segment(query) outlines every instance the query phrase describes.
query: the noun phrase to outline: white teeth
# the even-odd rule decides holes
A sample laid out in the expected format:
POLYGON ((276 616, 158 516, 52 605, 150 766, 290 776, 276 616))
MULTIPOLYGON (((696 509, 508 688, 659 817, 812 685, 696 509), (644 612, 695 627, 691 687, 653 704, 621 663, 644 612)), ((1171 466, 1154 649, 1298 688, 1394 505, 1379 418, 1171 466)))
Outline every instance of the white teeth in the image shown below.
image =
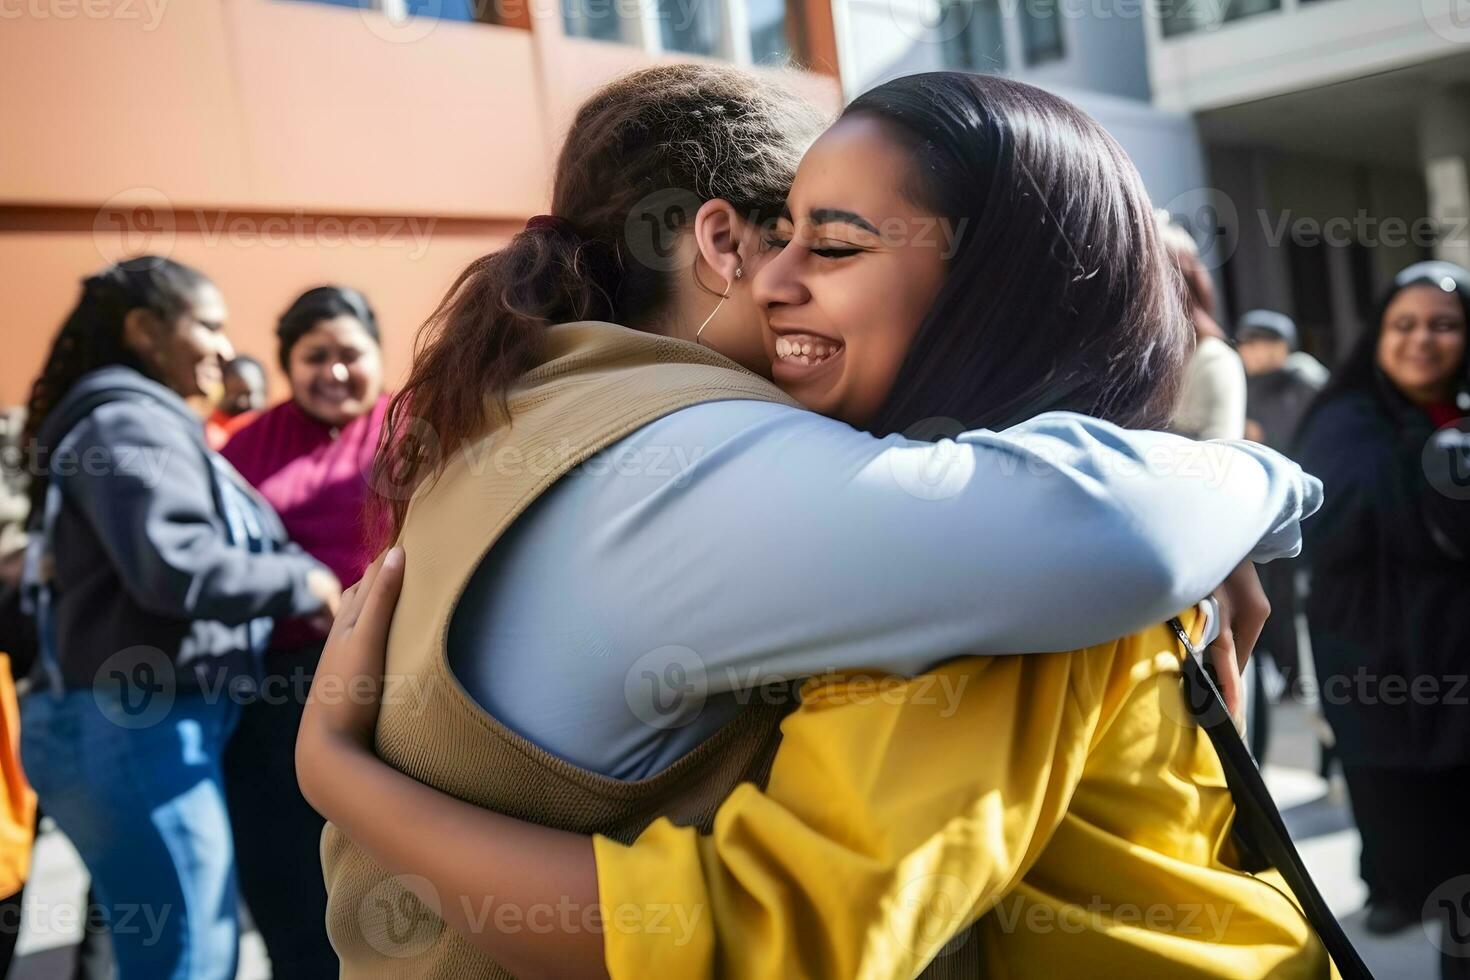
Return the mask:
POLYGON ((774 347, 777 358, 793 363, 808 365, 817 364, 842 350, 840 345, 806 341, 799 342, 785 338, 777 338, 774 347))

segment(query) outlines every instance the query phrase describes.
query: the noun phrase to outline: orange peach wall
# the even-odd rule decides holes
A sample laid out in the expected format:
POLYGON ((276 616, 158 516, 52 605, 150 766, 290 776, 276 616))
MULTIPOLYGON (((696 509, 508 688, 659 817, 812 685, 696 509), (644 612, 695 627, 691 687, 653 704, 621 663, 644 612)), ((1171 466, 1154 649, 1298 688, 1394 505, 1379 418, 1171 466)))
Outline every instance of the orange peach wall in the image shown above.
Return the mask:
MULTIPOLYGON (((398 26, 376 13, 290 0, 89 0, 88 4, 32 3, 0 26, 0 204, 0 406, 21 402, 83 275, 119 257, 152 249, 199 267, 220 284, 231 307, 231 333, 238 349, 271 361, 274 319, 299 290, 327 281, 363 288, 383 322, 389 378, 400 379, 408 363, 412 333, 465 263, 501 244, 544 205, 556 147, 578 101, 605 80, 652 60, 634 48, 564 38, 554 4, 532 4, 531 29, 412 19, 398 26)), ((841 95, 830 75, 809 75, 805 83, 813 97, 835 108, 841 95)))
MULTIPOLYGON (((229 335, 236 348, 273 366, 276 351, 273 333, 277 317, 300 291, 325 282, 357 286, 369 297, 378 313, 390 383, 400 379, 409 362, 414 331, 461 269, 473 259, 502 245, 521 223, 435 218, 381 218, 260 212, 180 211, 174 221, 146 232, 131 231, 125 244, 123 233, 110 225, 94 227, 93 212, 81 209, 32 211, 0 211, 0 223, 9 218, 14 231, 0 235, 0 308, 6 310, 0 359, 0 406, 21 403, 57 329, 77 295, 80 277, 125 254, 163 253, 205 271, 219 284, 230 310, 229 335)), ((284 394, 283 381, 273 369, 273 392, 284 394)))

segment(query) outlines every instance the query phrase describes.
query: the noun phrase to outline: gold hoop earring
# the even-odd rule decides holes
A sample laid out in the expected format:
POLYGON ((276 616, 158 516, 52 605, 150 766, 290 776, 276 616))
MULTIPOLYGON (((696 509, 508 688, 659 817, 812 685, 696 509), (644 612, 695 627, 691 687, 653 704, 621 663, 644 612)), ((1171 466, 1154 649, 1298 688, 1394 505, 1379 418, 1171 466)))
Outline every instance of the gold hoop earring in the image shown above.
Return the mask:
MULTIPOLYGON (((720 295, 719 301, 696 332, 696 342, 700 342, 704 330, 718 313, 724 302, 731 294, 731 287, 728 285, 724 293, 720 295)), ((743 278, 743 264, 735 269, 734 278, 737 280, 743 278)))

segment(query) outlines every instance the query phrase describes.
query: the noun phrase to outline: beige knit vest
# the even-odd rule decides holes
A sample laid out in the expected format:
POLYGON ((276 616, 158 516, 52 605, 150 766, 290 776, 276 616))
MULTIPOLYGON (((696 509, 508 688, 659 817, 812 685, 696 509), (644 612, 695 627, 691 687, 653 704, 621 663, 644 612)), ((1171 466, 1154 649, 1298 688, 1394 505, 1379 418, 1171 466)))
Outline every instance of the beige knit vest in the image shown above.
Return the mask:
MULTIPOLYGON (((781 391, 706 348, 609 324, 586 322, 550 327, 537 364, 511 394, 511 425, 499 427, 458 452, 438 480, 414 494, 400 540, 408 554, 405 577, 389 640, 385 696, 376 734, 377 751, 387 763, 422 782, 479 806, 551 827, 629 842, 659 815, 707 830, 720 803, 742 781, 764 784, 779 741, 779 723, 789 709, 760 698, 692 752, 648 780, 622 781, 583 770, 552 755, 502 725, 471 700, 447 667, 445 642, 451 616, 464 587, 488 550, 520 514, 558 478, 593 455, 663 415, 700 403, 738 398, 792 404, 781 391)), ((352 980, 464 980, 509 977, 330 824, 322 839, 322 862, 329 894, 328 931, 342 962, 342 977, 352 980)))

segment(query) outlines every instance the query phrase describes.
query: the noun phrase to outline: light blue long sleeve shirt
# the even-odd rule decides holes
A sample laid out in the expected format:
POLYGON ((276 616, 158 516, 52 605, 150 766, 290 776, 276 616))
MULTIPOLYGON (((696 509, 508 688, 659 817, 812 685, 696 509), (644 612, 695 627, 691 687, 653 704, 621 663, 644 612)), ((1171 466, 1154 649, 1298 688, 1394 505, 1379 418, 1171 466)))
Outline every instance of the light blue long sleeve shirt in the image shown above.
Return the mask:
POLYGON ((450 667, 470 695, 493 716, 528 739, 575 764, 620 779, 646 778, 671 764, 724 724, 766 684, 836 670, 915 674, 955 656, 1069 650, 1112 639, 1165 620, 1210 593, 1246 556, 1264 562, 1300 551, 1300 520, 1320 505, 1321 484, 1284 457, 1251 442, 1201 443, 1162 433, 1131 431, 1071 413, 1049 413, 1003 432, 975 431, 938 443, 875 437, 814 413, 762 402, 728 401, 687 408, 642 428, 559 480, 506 532, 471 579, 450 624, 450 667))

